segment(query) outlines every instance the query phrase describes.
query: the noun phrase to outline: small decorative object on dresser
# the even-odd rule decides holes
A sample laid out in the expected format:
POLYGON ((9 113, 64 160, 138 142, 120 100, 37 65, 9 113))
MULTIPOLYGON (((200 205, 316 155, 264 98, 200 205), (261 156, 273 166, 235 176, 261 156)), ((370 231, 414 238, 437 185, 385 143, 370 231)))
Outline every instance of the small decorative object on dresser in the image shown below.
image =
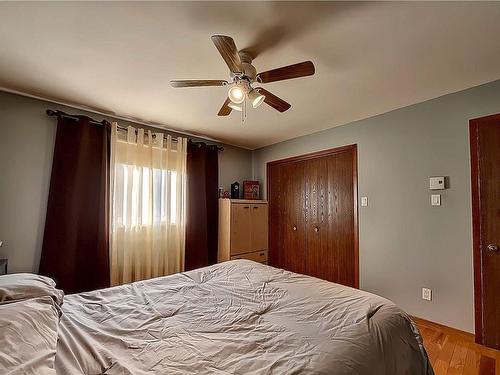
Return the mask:
POLYGON ((218 262, 237 259, 250 259, 267 265, 268 253, 268 207, 267 202, 261 200, 219 199, 219 235, 218 258, 218 262))
POLYGON ((231 199, 238 199, 240 198, 240 194, 239 183, 237 182, 233 182, 235 183, 231 184, 231 199))
POLYGON ((7 270, 8 264, 8 259, 0 259, 0 275, 4 275, 7 274, 8 268, 7 270))
POLYGON ((244 199, 254 200, 258 200, 260 197, 260 188, 259 181, 245 181, 243 182, 244 190, 244 199))

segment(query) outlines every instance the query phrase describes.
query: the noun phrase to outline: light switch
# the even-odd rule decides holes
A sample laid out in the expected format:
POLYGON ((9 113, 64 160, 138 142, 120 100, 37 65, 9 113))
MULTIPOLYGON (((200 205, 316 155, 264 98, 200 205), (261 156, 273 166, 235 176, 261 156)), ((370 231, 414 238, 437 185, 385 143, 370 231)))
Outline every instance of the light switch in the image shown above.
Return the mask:
POLYGON ((432 290, 428 288, 422 288, 422 299, 429 301, 432 301, 432 290))
POLYGON ((364 207, 368 206, 368 199, 365 195, 364 197, 361 197, 361 206, 364 207))
POLYGON ((441 204, 441 198, 440 194, 432 194, 431 197, 431 205, 434 206, 440 206, 441 204))

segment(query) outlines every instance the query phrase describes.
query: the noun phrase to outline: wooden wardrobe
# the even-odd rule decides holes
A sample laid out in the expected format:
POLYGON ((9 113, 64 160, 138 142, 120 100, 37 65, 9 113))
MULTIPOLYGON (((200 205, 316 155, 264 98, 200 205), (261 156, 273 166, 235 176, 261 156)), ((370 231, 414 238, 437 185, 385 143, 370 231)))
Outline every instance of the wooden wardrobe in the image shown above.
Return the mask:
POLYGON ((269 207, 269 264, 278 267, 358 288, 358 234, 357 211, 357 145, 347 146, 267 163, 267 192, 269 207))

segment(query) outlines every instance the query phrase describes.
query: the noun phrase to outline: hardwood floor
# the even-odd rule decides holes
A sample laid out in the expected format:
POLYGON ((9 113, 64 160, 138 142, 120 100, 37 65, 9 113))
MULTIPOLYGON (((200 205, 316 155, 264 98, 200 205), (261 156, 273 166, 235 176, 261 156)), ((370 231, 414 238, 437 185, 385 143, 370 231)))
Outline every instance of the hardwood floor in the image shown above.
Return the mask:
POLYGON ((418 326, 424 340, 424 345, 428 354, 436 375, 500 375, 500 352, 474 343, 474 337, 472 334, 457 330, 418 318, 414 317, 413 320, 418 326))

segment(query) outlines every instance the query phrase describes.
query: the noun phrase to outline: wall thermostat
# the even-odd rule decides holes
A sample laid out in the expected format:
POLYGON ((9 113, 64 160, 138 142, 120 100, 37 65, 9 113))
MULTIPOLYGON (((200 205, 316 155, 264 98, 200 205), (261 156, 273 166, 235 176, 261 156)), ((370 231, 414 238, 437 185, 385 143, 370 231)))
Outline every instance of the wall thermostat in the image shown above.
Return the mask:
POLYGON ((430 186, 429 184, 430 190, 438 190, 445 189, 445 177, 430 177, 429 182, 430 180, 430 186))

